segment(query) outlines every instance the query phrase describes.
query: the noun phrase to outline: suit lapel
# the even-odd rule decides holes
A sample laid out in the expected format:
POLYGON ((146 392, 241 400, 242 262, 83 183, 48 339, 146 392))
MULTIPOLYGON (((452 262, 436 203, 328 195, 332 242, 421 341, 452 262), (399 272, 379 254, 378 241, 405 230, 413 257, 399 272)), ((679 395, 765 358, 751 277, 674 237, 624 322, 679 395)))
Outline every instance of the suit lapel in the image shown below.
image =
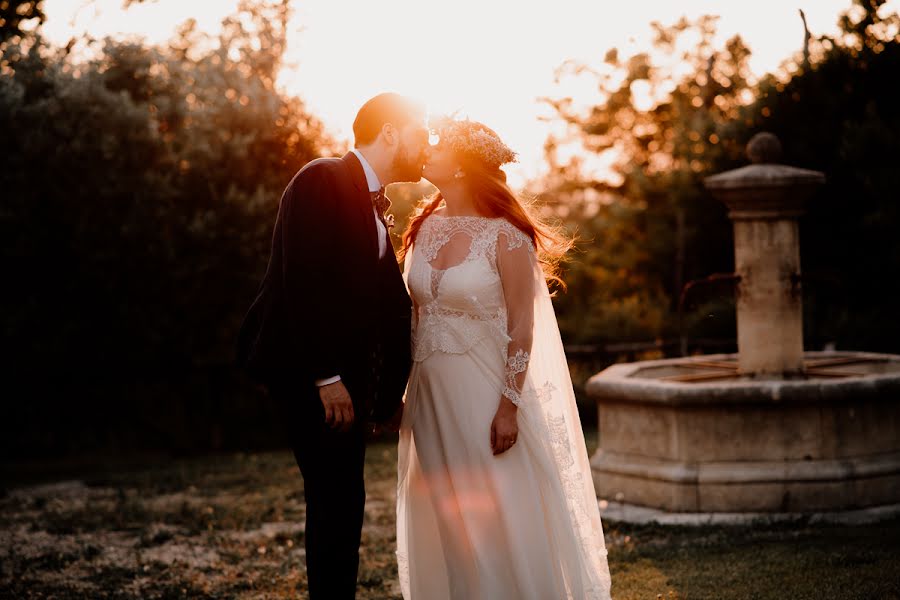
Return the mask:
POLYGON ((347 167, 352 179, 356 195, 354 205, 365 229, 371 256, 377 259, 378 255, 378 244, 376 227, 370 192, 362 165, 356 155, 352 152, 348 152, 342 159, 347 167))

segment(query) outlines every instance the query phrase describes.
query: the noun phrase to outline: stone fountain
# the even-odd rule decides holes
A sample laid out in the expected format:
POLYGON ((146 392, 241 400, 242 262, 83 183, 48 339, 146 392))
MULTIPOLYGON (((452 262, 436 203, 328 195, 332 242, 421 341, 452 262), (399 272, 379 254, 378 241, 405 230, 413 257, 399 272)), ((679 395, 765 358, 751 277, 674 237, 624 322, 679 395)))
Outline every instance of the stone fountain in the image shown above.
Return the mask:
POLYGON ((734 228, 738 353, 710 355, 616 364, 589 379, 586 392, 598 403, 600 446, 591 460, 597 494, 622 506, 646 507, 662 514, 732 513, 808 514, 897 505, 900 501, 900 356, 847 351, 803 352, 802 303, 798 220, 816 188, 825 181, 822 173, 777 164, 781 146, 776 137, 763 132, 752 139, 747 149, 752 165, 707 178, 706 187, 727 206, 734 228))

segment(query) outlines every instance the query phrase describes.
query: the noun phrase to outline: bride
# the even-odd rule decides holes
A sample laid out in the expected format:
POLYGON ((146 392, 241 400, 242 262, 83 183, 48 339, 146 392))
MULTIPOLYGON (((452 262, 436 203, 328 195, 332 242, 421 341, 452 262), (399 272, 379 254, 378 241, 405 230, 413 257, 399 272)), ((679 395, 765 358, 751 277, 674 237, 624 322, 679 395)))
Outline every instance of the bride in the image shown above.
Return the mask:
POLYGON ((440 190, 418 208, 402 238, 405 276, 413 301, 413 365, 400 432, 398 471, 397 552, 402 591, 405 600, 610 599, 610 578, 599 512, 572 386, 546 281, 558 281, 553 265, 571 245, 523 206, 507 186, 501 166, 516 156, 490 128, 473 121, 449 121, 439 130, 440 142, 431 150, 423 175, 440 190))

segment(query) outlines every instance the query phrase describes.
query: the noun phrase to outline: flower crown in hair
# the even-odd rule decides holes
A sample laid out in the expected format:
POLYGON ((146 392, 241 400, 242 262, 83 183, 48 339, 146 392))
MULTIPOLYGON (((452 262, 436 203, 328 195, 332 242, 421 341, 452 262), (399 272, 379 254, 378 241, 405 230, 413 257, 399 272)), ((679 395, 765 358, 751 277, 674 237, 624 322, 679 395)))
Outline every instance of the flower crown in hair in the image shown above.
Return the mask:
POLYGON ((499 137, 494 131, 482 124, 475 121, 465 120, 453 120, 449 118, 445 118, 434 123, 434 127, 437 131, 440 141, 447 144, 455 152, 477 158, 492 167, 498 168, 505 164, 517 161, 517 153, 511 150, 499 137))

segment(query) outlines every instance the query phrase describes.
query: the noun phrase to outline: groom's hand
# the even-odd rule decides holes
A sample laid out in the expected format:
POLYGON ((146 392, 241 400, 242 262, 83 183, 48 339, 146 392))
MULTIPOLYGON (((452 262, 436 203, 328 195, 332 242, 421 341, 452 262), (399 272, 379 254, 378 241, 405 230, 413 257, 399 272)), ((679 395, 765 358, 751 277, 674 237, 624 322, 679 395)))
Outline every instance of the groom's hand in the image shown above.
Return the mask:
POLYGON ((325 420, 327 424, 333 428, 344 432, 349 431, 352 426, 354 418, 354 412, 351 398, 342 381, 337 382, 319 387, 319 394, 324 408, 325 420))

